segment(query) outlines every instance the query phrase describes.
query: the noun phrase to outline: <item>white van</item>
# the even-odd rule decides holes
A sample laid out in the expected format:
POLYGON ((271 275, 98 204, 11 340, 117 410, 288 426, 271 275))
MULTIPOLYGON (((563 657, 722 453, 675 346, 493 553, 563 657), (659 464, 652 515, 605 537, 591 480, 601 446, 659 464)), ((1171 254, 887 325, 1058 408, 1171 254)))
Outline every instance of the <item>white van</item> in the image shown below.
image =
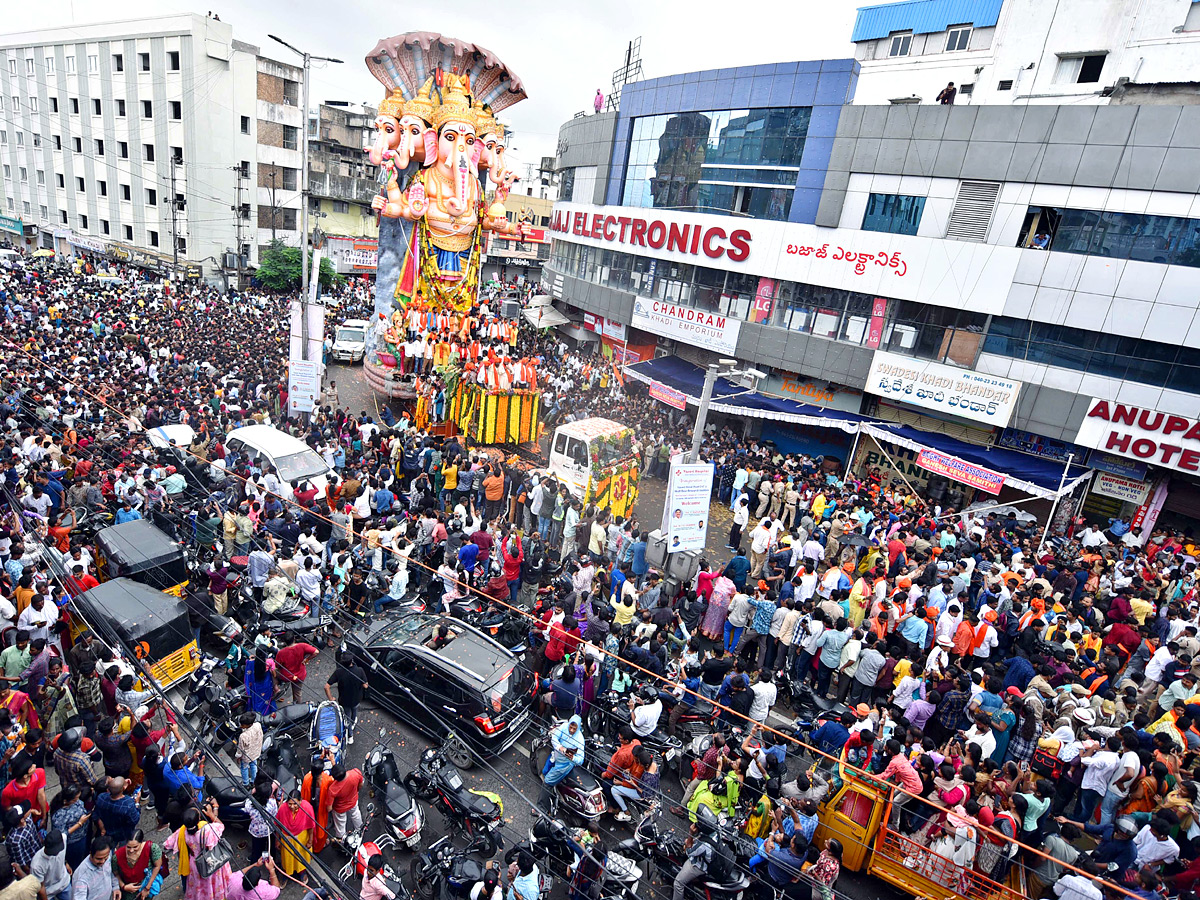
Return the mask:
POLYGON ((615 421, 599 417, 592 417, 561 425, 556 428, 550 447, 548 470, 560 483, 565 483, 574 497, 581 499, 585 496, 591 476, 591 457, 594 449, 598 454, 600 465, 606 467, 632 456, 632 431, 626 426, 615 421))
POLYGON ((307 481, 323 495, 329 476, 332 472, 323 457, 302 441, 271 426, 265 425, 252 425, 232 430, 227 436, 225 443, 227 454, 247 454, 254 460, 264 459, 274 466, 280 480, 287 483, 307 481))
POLYGON ((364 358, 366 333, 368 322, 360 319, 348 319, 336 328, 331 353, 335 361, 359 362, 364 358))

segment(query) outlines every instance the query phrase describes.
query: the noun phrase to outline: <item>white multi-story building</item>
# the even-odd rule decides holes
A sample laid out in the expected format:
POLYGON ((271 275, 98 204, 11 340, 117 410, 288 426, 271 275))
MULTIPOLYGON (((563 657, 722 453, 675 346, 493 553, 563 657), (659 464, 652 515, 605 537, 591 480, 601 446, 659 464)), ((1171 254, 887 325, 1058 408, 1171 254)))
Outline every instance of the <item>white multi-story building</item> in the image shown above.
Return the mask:
POLYGON ((950 81, 957 87, 956 103, 1027 104, 1187 103, 1181 96, 1195 93, 1195 83, 1200 80, 1200 6, 1190 0, 1074 0, 1068 2, 1029 0, 908 0, 861 7, 851 38, 860 67, 853 103, 863 106, 894 102, 932 102, 950 81))
POLYGON ((68 252, 75 248, 165 269, 173 259, 173 218, 180 267, 190 274, 214 273, 230 262, 229 251, 240 248, 253 257, 257 221, 250 208, 256 201, 259 125, 257 48, 235 41, 231 24, 197 15, 177 15, 138 20, 55 28, 0 37, 0 157, 0 208, 10 237, 18 230, 40 246, 68 252))

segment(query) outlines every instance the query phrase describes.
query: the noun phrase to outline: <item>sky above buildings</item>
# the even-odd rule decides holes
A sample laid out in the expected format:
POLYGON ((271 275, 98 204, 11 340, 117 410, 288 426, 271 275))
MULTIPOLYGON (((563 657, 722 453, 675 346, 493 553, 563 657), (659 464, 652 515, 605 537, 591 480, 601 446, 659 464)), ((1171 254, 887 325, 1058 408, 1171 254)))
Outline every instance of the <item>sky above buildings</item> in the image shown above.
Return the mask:
MULTIPOLYGON (((622 64, 627 41, 640 35, 644 77, 656 77, 694 70, 783 61, 848 57, 854 52, 849 37, 858 3, 847 0, 809 0, 752 5, 708 0, 591 0, 528 0, 506 3, 459 0, 441 3, 369 3, 364 0, 245 0, 211 9, 232 26, 237 39, 260 46, 262 54, 292 63, 294 55, 268 38, 269 32, 312 54, 344 59, 344 65, 314 64, 311 89, 313 101, 337 100, 379 103, 384 89, 368 72, 362 60, 379 39, 408 31, 428 30, 468 40, 490 49, 524 80, 529 98, 506 111, 516 132, 509 160, 536 166, 542 156, 554 155, 559 125, 579 111, 591 111, 596 88, 609 92, 613 71, 622 64)), ((0 30, 6 33, 187 12, 206 14, 208 7, 172 0, 40 0, 36 3, 9 3, 0 30)))

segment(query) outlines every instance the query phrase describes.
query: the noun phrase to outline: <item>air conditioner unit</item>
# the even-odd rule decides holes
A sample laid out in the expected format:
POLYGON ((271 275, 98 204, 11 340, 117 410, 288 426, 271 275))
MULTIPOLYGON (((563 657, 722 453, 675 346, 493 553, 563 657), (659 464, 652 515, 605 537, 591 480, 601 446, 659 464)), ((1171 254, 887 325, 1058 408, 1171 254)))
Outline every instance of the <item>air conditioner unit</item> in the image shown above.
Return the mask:
POLYGON ((513 300, 506 300, 501 303, 500 313, 501 317, 508 319, 515 319, 519 317, 521 312, 521 306, 519 301, 513 300))

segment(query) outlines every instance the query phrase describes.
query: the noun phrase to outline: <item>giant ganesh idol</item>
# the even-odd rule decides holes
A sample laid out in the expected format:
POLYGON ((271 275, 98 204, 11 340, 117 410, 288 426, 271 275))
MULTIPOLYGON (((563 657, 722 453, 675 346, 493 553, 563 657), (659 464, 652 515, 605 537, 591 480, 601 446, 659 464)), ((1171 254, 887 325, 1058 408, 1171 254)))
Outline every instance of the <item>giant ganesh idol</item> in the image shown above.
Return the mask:
POLYGON ((380 191, 371 204, 380 216, 374 313, 368 335, 364 373, 374 389, 399 399, 417 399, 417 420, 422 419, 439 394, 432 418, 452 417, 475 436, 488 442, 522 442, 536 435, 537 384, 532 362, 509 356, 508 322, 479 322, 473 311, 478 303, 481 263, 488 235, 527 238, 527 224, 508 221, 504 202, 515 177, 505 166, 506 133, 496 116, 526 95, 519 79, 490 52, 473 44, 427 32, 413 32, 381 41, 366 58, 368 68, 386 89, 375 124, 376 138, 364 150, 379 169, 380 191), (424 343, 424 357, 408 361, 414 340, 424 343), (495 399, 500 395, 525 398, 517 405, 495 399))

